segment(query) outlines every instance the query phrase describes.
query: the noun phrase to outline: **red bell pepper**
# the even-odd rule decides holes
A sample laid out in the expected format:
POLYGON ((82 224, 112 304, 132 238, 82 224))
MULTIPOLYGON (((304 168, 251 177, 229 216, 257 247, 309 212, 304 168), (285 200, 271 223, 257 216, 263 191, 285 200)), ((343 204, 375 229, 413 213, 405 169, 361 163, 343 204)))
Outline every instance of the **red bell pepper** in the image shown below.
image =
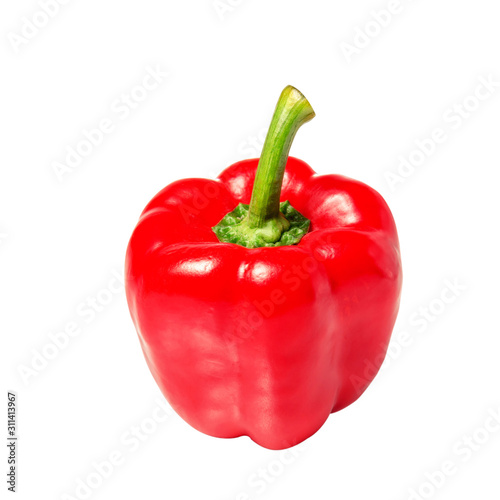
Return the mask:
POLYGON ((159 192, 145 208, 131 238, 126 255, 126 287, 128 303, 148 366, 161 390, 176 412, 196 429, 213 436, 227 438, 246 435, 269 450, 291 447, 317 432, 330 414, 351 404, 364 392, 382 363, 398 311, 402 277, 398 238, 393 217, 382 196, 365 184, 339 175, 318 175, 303 161, 287 156, 296 130, 315 115, 304 95, 288 86, 280 97, 260 159, 245 160, 228 167, 216 180, 195 178, 176 181, 159 192))

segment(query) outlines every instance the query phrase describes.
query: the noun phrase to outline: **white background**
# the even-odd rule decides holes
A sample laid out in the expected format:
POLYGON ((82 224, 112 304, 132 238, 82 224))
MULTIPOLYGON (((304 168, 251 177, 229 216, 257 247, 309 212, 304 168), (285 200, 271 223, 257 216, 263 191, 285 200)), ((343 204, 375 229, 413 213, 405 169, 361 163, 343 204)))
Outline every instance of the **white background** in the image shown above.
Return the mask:
POLYGON ((169 1, 69 0, 43 27, 27 28, 25 19, 45 22, 36 0, 3 1, 0 16, 2 77, 0 83, 1 135, 0 234, 2 365, 2 411, 6 411, 6 390, 18 393, 18 499, 121 498, 240 500, 249 499, 439 499, 500 498, 500 426, 490 416, 500 411, 498 218, 500 103, 498 83, 480 103, 473 98, 481 78, 500 83, 498 3, 492 0, 457 1, 403 0, 384 28, 370 21, 390 3, 376 0, 304 1, 222 0, 217 10, 211 0, 169 1), (212 177, 232 162, 260 154, 260 132, 267 127, 279 93, 289 83, 306 94, 318 116, 299 132, 291 151, 321 173, 339 173, 362 180, 379 190, 390 204, 400 232, 404 271, 402 304, 386 365, 364 396, 352 406, 336 414, 292 455, 262 449, 247 438, 220 440, 196 432, 174 414, 158 425, 150 418, 164 414, 155 409, 161 397, 142 356, 123 293, 113 276, 122 272, 126 244, 143 207, 154 194, 171 181, 190 176, 212 177), (115 126, 79 165, 58 179, 53 167, 106 117, 115 126), (387 172, 397 175, 401 156, 408 158, 419 140, 428 139, 440 127, 447 138, 391 190, 387 172), (19 368, 30 367, 37 352, 53 353, 50 336, 64 330, 69 322, 81 329, 51 360, 23 381, 19 368), (148 67, 170 72, 156 88, 144 93, 134 88, 144 80, 148 67), (122 458, 106 478, 96 475, 94 464, 109 460, 109 455, 122 458), (116 101, 132 91, 142 99, 130 113, 116 101), (110 301, 92 316, 86 301, 94 296, 110 301), (464 99, 469 109, 467 118, 455 118, 464 99), (133 441, 131 432, 140 427, 144 441, 133 441), (436 474, 447 461, 454 474, 436 474), (346 58, 347 43, 357 50, 346 58), (86 492, 81 482, 91 481, 92 489, 86 492))

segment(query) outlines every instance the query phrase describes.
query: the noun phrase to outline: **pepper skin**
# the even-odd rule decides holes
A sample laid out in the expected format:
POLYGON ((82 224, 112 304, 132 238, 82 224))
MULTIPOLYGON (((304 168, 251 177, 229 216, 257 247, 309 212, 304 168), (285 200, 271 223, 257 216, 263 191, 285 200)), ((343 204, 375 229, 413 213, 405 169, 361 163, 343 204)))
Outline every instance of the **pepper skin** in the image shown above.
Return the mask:
POLYGON ((286 201, 311 221, 310 229, 297 245, 254 248, 220 242, 211 228, 240 203, 250 203, 258 159, 233 164, 216 179, 186 179, 172 183, 157 194, 144 210, 129 243, 126 259, 126 288, 128 304, 148 366, 164 395, 178 414, 193 427, 212 436, 229 438, 246 435, 262 446, 271 449, 283 449, 298 444, 316 432, 331 414, 349 405, 363 393, 374 377, 384 358, 398 310, 402 278, 398 237, 391 212, 381 196, 366 184, 338 175, 316 175, 304 161, 288 157, 280 199, 286 201))

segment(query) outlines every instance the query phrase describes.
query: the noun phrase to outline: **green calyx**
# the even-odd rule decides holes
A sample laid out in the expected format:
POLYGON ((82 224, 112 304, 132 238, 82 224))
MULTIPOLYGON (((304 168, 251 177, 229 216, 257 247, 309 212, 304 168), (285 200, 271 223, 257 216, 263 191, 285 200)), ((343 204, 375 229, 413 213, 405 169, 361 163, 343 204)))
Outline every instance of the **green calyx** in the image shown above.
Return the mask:
POLYGON ((310 221, 292 207, 288 201, 280 203, 280 212, 284 220, 287 224, 287 228, 283 229, 279 226, 279 222, 274 226, 261 228, 257 231, 241 223, 248 217, 249 209, 249 205, 240 203, 234 210, 226 215, 213 229, 219 240, 223 242, 239 244, 248 248, 268 247, 277 246, 293 245, 298 243, 304 235, 308 232, 310 221))
POLYGON ((298 243, 308 230, 310 221, 303 216, 286 201, 280 204, 280 196, 285 168, 292 142, 298 129, 305 123, 313 118, 315 114, 307 99, 294 87, 288 85, 281 94, 272 119, 259 162, 254 183, 250 205, 241 204, 223 218, 213 229, 218 238, 222 242, 238 244, 250 248, 291 245, 298 243))

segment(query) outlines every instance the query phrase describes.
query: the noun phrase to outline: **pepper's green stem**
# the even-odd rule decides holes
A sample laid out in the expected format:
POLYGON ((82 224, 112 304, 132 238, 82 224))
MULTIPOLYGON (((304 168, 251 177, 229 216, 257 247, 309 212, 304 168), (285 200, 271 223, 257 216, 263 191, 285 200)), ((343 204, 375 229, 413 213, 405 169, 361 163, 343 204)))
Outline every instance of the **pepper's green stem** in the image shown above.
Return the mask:
POLYGON ((284 173, 291 145, 296 133, 301 126, 316 115, 305 97, 295 87, 287 86, 282 92, 276 107, 265 141, 258 165, 251 198, 250 205, 241 204, 223 218, 213 229, 220 241, 239 244, 251 248, 297 244, 307 232, 310 222, 286 202, 280 203, 280 198, 284 173))
POLYGON ((303 94, 294 87, 289 85, 282 92, 278 102, 269 128, 260 158, 254 183, 247 221, 249 228, 260 229, 261 236, 267 241, 274 242, 279 240, 283 231, 289 229, 289 221, 281 214, 279 203, 284 173, 291 145, 296 133, 301 126, 315 116, 314 110, 303 94))

